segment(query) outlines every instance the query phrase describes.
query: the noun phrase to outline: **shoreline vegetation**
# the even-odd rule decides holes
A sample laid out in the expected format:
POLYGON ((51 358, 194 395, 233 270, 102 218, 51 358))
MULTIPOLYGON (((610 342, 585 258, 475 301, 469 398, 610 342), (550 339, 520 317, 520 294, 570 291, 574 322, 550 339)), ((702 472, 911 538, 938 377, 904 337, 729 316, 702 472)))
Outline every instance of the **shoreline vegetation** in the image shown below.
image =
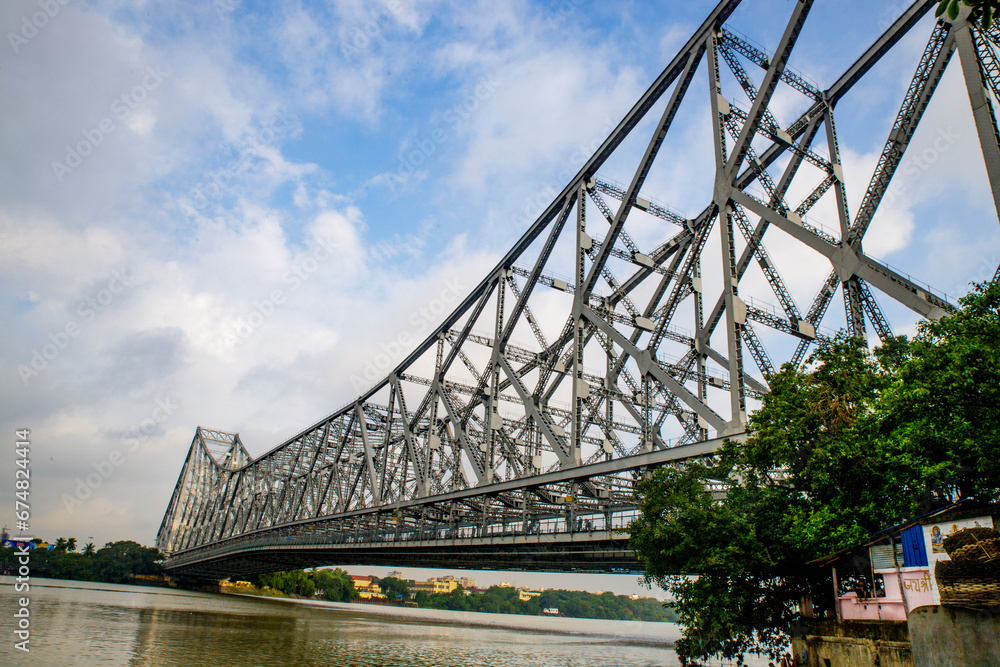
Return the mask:
MULTIPOLYGON (((76 550, 77 538, 60 538, 48 548, 39 540, 35 540, 37 546, 29 551, 29 564, 31 576, 46 578, 124 584, 162 585, 162 565, 163 554, 156 548, 143 546, 133 541, 110 542, 97 550, 92 543, 86 544, 82 552, 76 550)), ((0 547, 0 575, 14 575, 18 572, 17 547, 0 547)))
MULTIPOLYGON (((98 550, 88 543, 82 552, 76 550, 76 540, 60 538, 51 548, 40 546, 29 551, 32 577, 106 583, 167 587, 264 597, 321 600, 369 605, 404 606, 429 609, 542 616, 545 610, 558 609, 557 616, 586 619, 658 622, 677 622, 678 616, 672 607, 652 598, 634 598, 609 592, 597 593, 553 589, 535 592, 527 600, 521 599, 521 590, 508 586, 493 586, 481 591, 467 592, 460 586, 448 593, 429 593, 420 591, 410 596, 410 581, 390 577, 373 579, 387 597, 383 600, 362 599, 349 574, 341 569, 296 570, 256 575, 246 581, 210 583, 177 582, 164 574, 161 563, 164 555, 155 548, 143 546, 133 541, 110 542, 98 550)), ((0 574, 11 575, 17 573, 16 547, 0 547, 0 574)))
POLYGON ((542 616, 545 610, 558 609, 557 616, 599 620, 638 620, 650 622, 676 622, 678 617, 671 606, 651 598, 634 598, 609 592, 597 593, 552 589, 534 592, 527 600, 521 599, 521 590, 510 586, 492 586, 480 592, 465 591, 460 585, 449 593, 428 593, 421 590, 410 596, 410 581, 392 577, 372 578, 386 596, 385 600, 361 599, 349 574, 339 568, 332 570, 314 568, 308 571, 298 570, 259 575, 240 582, 223 582, 219 589, 224 593, 320 600, 391 606, 406 606, 428 609, 542 616))

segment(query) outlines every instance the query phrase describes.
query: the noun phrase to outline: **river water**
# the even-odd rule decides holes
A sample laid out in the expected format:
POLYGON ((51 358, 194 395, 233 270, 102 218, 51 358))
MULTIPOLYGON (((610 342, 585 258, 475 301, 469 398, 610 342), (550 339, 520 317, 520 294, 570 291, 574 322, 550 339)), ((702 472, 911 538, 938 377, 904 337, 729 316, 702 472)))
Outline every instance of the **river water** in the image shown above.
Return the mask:
POLYGON ((606 667, 672 666, 680 664, 669 644, 681 635, 675 624, 574 619, 442 611, 237 596, 120 585, 32 578, 30 585, 30 655, 16 649, 12 613, 23 594, 15 592, 13 578, 0 576, 0 664, 66 665, 195 666, 203 665, 381 667, 606 667))

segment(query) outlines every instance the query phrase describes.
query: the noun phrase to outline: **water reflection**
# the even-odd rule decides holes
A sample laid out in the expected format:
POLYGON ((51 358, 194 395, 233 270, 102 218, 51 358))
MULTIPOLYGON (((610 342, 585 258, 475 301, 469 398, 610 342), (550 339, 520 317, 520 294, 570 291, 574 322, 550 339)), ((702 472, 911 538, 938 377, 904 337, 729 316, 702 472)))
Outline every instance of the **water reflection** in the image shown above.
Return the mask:
MULTIPOLYGON (((34 579, 31 590, 32 632, 30 663, 48 665, 107 665, 160 666, 243 665, 252 666, 305 665, 349 667, 470 667, 476 665, 503 667, 677 666, 676 657, 664 640, 648 639, 664 629, 662 624, 519 618, 522 623, 558 622, 559 634, 520 629, 457 625, 466 621, 507 622, 502 616, 409 609, 411 617, 399 618, 331 605, 315 606, 273 600, 111 585, 34 579), (569 632, 619 633, 613 637, 569 632), (645 642, 633 637, 646 633, 645 642)), ((0 577, 0 601, 9 609, 15 595, 10 577, 0 577)), ((0 645, 0 664, 13 664, 13 657, 27 658, 7 641, 0 645)))

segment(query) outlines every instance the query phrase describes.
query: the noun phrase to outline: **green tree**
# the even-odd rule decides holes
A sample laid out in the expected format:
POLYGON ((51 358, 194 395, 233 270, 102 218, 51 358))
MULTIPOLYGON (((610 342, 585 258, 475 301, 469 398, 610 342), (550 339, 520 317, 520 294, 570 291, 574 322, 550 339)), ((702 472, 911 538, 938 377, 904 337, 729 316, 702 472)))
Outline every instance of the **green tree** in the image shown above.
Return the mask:
POLYGON ((66 546, 66 550, 70 552, 75 552, 77 544, 77 540, 74 536, 67 539, 66 546))
POLYGON ((328 588, 326 592, 327 599, 336 601, 349 602, 354 599, 357 595, 353 580, 347 572, 337 567, 332 573, 334 585, 332 591, 328 588))
POLYGON ((997 418, 1000 401, 1000 287, 1000 282, 977 285, 960 302, 963 308, 954 315, 935 321, 920 322, 917 334, 901 355, 902 361, 895 382, 880 397, 873 420, 877 437, 891 439, 904 457, 921 462, 920 486, 926 490, 917 507, 931 507, 966 498, 975 498, 984 502, 1000 500, 1000 422, 997 418))
POLYGON ((55 551, 67 551, 67 542, 66 538, 59 537, 56 541, 54 548, 55 551))
POLYGON ((558 607, 562 615, 582 618, 657 621, 676 622, 677 616, 673 609, 651 599, 632 600, 627 596, 615 595, 607 592, 599 595, 583 591, 547 590, 525 601, 519 600, 519 592, 514 588, 493 586, 482 593, 467 594, 460 587, 449 593, 429 594, 423 591, 417 592, 413 598, 419 607, 497 613, 511 613, 533 615, 540 615, 543 608, 558 607))
POLYGON ((1000 9, 1000 0, 940 0, 935 15, 939 17, 945 14, 953 20, 958 17, 961 3, 970 7, 970 21, 979 24, 982 28, 987 29, 992 25, 993 19, 1000 9))
MULTIPOLYGON (((839 487, 864 490, 855 480, 876 474, 872 461, 866 461, 857 435, 850 429, 881 379, 869 356, 858 343, 842 340, 818 353, 821 364, 813 373, 798 373, 786 367, 771 378, 771 389, 758 412, 751 417, 746 444, 726 442, 714 462, 661 468, 639 485, 641 515, 630 525, 631 545, 645 566, 647 579, 668 589, 674 596, 686 637, 676 646, 679 656, 694 658, 719 654, 730 658, 757 650, 775 655, 785 644, 784 630, 793 620, 793 603, 810 587, 801 566, 809 557, 864 536, 879 523, 854 504, 823 505, 839 494, 839 487), (708 488, 714 483, 727 487, 726 498, 717 502, 708 488), (855 458, 858 465, 841 465, 855 458)), ((872 505, 868 498, 858 499, 858 506, 872 505)))
POLYGON ((771 390, 749 422, 746 443, 726 442, 713 460, 657 469, 639 488, 640 517, 630 525, 631 546, 645 565, 647 579, 672 592, 686 635, 676 648, 681 657, 737 656, 751 651, 775 655, 785 644, 798 597, 828 588, 804 563, 829 553, 857 545, 881 528, 963 498, 992 502, 1000 497, 1000 428, 995 419, 1000 397, 1000 285, 979 285, 961 301, 962 310, 937 322, 922 323, 914 340, 894 339, 872 354, 859 342, 841 338, 814 354, 808 373, 786 367, 771 378, 771 390), (727 490, 724 499, 716 500, 708 488, 721 485, 727 490))
POLYGON ((94 574, 98 580, 113 583, 127 583, 135 575, 157 575, 162 574, 162 565, 163 555, 158 549, 151 547, 145 547, 133 541, 118 541, 113 543, 108 543, 97 551, 93 559, 94 574))
POLYGON ((393 577, 385 577, 387 578, 378 579, 376 583, 379 585, 383 593, 391 600, 396 600, 398 595, 404 600, 409 598, 409 584, 405 581, 401 579, 393 577))
POLYGON ((94 544, 92 542, 88 542, 84 547, 82 554, 88 557, 92 557, 96 553, 94 544))
POLYGON ((312 597, 318 588, 324 588, 324 585, 317 585, 317 570, 307 573, 299 568, 299 570, 281 571, 259 575, 253 579, 258 587, 269 587, 287 594, 303 597, 312 597))
POLYGON ((332 601, 349 602, 356 597, 353 581, 347 572, 339 568, 332 570, 314 568, 309 574, 315 583, 316 590, 323 590, 325 599, 332 601))

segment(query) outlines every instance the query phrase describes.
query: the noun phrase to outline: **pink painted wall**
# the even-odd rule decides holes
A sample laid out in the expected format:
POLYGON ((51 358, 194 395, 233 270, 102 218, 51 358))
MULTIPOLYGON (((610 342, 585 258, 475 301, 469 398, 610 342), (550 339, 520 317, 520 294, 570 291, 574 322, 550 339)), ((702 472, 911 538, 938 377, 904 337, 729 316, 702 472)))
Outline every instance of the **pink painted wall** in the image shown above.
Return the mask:
POLYGON ((906 613, 901 600, 894 600, 887 598, 859 598, 856 593, 852 592, 838 598, 839 616, 841 620, 883 620, 906 621, 906 613))
POLYGON ((859 598, 857 594, 852 592, 838 598, 838 607, 839 617, 843 620, 888 620, 903 621, 907 620, 908 612, 918 607, 935 604, 936 585, 927 567, 908 567, 898 570, 875 570, 875 574, 884 577, 886 597, 878 598, 859 598), (900 579, 902 583, 902 591, 900 585, 900 579))

